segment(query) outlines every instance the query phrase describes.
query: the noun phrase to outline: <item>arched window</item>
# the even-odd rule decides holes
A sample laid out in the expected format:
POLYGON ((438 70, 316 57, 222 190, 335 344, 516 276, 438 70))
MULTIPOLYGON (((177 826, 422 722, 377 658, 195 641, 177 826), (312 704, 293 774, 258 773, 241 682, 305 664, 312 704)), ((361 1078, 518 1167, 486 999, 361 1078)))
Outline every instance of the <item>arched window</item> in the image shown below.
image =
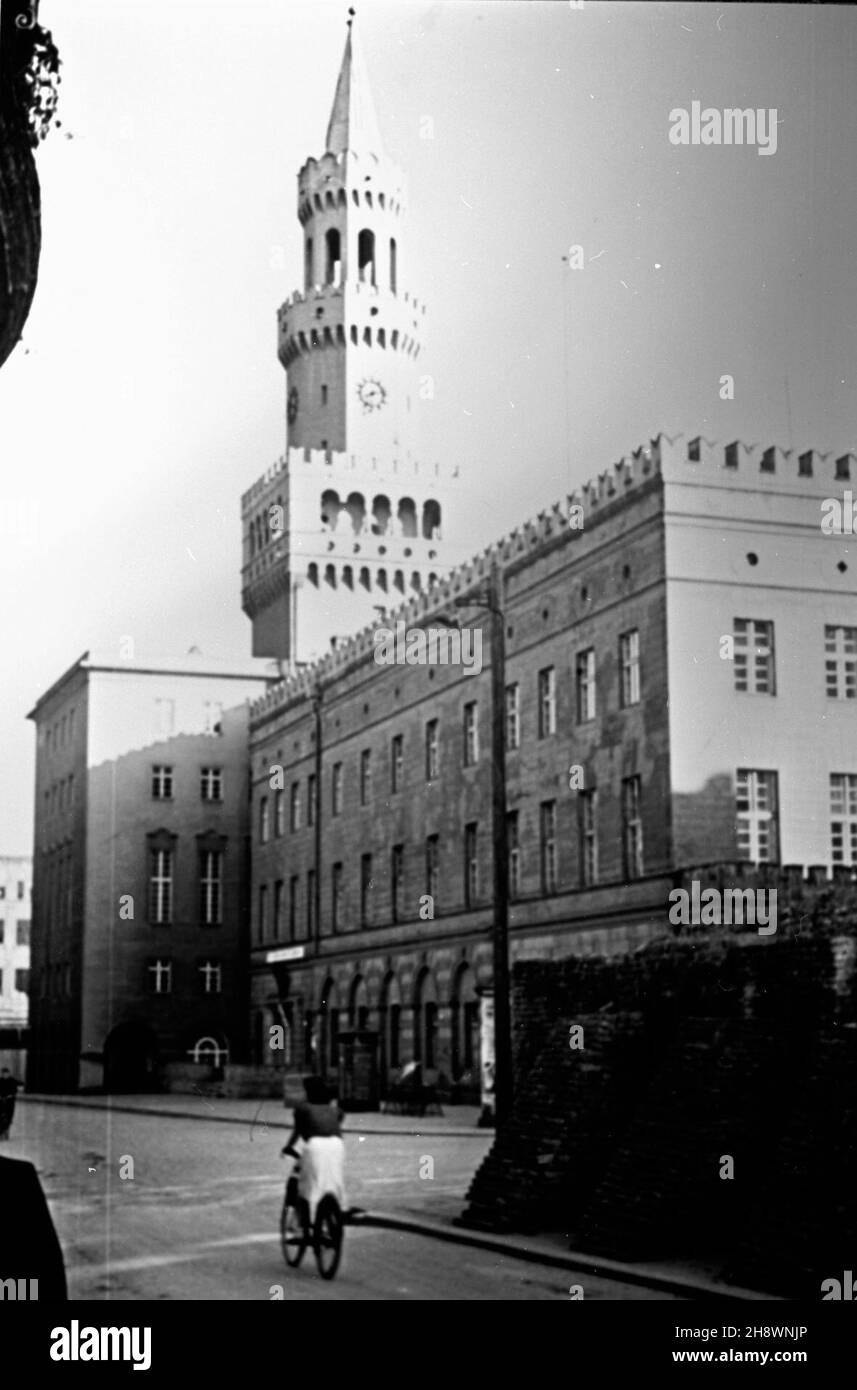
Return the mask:
POLYGON ((342 577, 343 584, 352 591, 354 586, 353 581, 353 571, 350 565, 343 566, 342 577))
POLYGON ((401 1064, 401 993, 396 976, 391 972, 386 976, 382 989, 378 1023, 380 1043, 379 1065, 382 1088, 386 1091, 394 1074, 398 1071, 401 1064))
POLYGON ((341 506, 338 492, 332 489, 328 489, 323 492, 321 499, 321 520, 325 530, 336 531, 338 523, 341 506))
POLYGON ((371 581, 370 572, 368 567, 361 567, 359 581, 361 586, 365 588, 367 591, 371 589, 371 581))
POLYGON ((320 1074, 325 1077, 330 1070, 335 1073, 338 1067, 338 1051, 339 1013, 337 1005, 336 987, 332 978, 328 977, 323 987, 318 1013, 318 1061, 320 1074))
POLYGON ((228 1046, 221 1046, 214 1037, 206 1036, 199 1039, 188 1052, 195 1064, 218 1067, 228 1062, 229 1054, 228 1046))
POLYGON ((428 578, 428 582, 430 586, 436 584, 438 578, 437 573, 431 572, 428 578))
POLYGON ((331 227, 326 233, 325 239, 326 245, 326 270, 325 283, 329 285, 339 285, 341 281, 341 238, 339 230, 331 227))
POLYGON ((456 975, 452 996, 452 1068, 453 1080, 457 1081, 467 1072, 475 1079, 479 1074, 479 1045, 480 1031, 479 1004, 474 973, 469 965, 463 964, 456 975))
POLYGON ((437 990, 433 975, 428 969, 424 969, 418 978, 414 994, 414 1059, 422 1062, 424 1071, 435 1068, 438 1018, 437 990))
POLYGON ((395 238, 391 238, 389 243, 390 257, 390 289, 394 295, 397 291, 397 247, 395 238))
POLYGON ((359 232, 358 239, 358 275, 360 280, 375 285, 376 281, 375 274, 375 233, 368 229, 364 229, 359 232))
POLYGON ((393 585, 397 589, 402 593, 404 593, 405 584, 404 583, 404 573, 400 570, 396 570, 394 574, 393 585))
POLYGON ((324 580, 330 587, 335 588, 337 587, 335 565, 332 563, 328 563, 325 568, 325 573, 324 580))
POLYGON ((318 588, 318 566, 316 562, 311 562, 308 566, 307 575, 309 582, 318 588))
POLYGON ((367 986, 364 978, 358 974, 353 980, 350 992, 348 1015, 349 1026, 353 1028, 365 1029, 368 1025, 369 1011, 367 986))
POLYGON ((386 569, 380 568, 377 572, 377 582, 378 586, 382 591, 387 592, 387 574, 386 569))
POLYGON ((373 520, 371 530, 374 535, 387 535, 391 516, 391 506, 389 498, 384 495, 378 495, 373 499, 372 510, 373 520))
POLYGON ((346 508, 350 518, 353 532, 356 536, 362 533, 365 525, 365 514, 366 510, 364 495, 358 492, 353 492, 347 497, 346 508))
POLYGON ((307 238, 305 244, 305 290, 308 291, 313 287, 313 242, 312 238, 307 238))
POLYGON ((418 593, 421 589, 421 579, 418 572, 414 571, 411 576, 410 585, 411 589, 418 593))
POLYGON ((429 499, 423 505, 422 533, 424 538, 430 540, 441 539, 441 509, 439 503, 433 499, 429 499))
POLYGON ((397 517, 401 531, 403 537, 417 537, 417 516, 416 507, 413 499, 409 497, 402 497, 399 502, 397 512, 397 517))

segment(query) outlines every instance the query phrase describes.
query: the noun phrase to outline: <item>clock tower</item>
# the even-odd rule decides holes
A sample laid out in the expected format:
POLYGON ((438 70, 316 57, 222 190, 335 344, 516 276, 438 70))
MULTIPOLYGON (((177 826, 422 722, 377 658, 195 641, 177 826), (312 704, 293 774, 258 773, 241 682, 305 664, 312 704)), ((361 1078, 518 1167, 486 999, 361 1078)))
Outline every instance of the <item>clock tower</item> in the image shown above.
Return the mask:
POLYGON ((430 585, 457 560, 443 546, 444 511, 454 473, 420 459, 415 449, 413 423, 419 398, 432 395, 433 385, 419 364, 425 307, 412 291, 405 228, 405 178, 384 152, 362 53, 351 18, 322 156, 308 159, 298 174, 297 212, 302 234, 303 287, 285 301, 278 313, 278 356, 286 372, 286 454, 243 498, 244 545, 243 606, 253 622, 253 655, 278 657, 292 668, 325 654, 334 639, 352 634, 430 585))

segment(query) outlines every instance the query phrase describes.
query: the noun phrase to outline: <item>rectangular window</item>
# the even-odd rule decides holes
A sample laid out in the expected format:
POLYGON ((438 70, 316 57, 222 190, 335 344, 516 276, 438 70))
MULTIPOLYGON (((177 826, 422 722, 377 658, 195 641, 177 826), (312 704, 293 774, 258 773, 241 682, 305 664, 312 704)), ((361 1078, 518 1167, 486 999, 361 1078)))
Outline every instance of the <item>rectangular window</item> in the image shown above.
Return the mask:
POLYGON ((622 707, 629 707, 640 702, 641 693, 640 672, 639 631, 635 629, 620 636, 621 701, 622 707))
POLYGON ((540 810, 541 866, 542 892, 546 894, 555 892, 557 879, 556 866, 556 801, 541 803, 540 810))
POLYGON ((332 769, 332 800, 331 805, 333 817, 339 816, 342 811, 343 781, 343 766, 341 762, 337 762, 332 769))
POLYGON ((157 765, 152 768, 152 798, 164 800, 172 798, 173 790, 173 766, 157 765))
POLYGON ((597 790, 578 791, 580 843, 581 887, 593 887, 598 882, 597 807, 597 790))
POLYGON ((362 806, 366 806, 370 803, 372 794, 372 775, 371 750, 365 749, 361 751, 360 766, 360 798, 362 806))
POLYGON ((29 969, 23 968, 15 969, 15 990, 19 992, 25 993, 29 992, 30 975, 29 969))
POLYGON ((290 795, 290 827, 291 831, 298 831, 301 826, 301 813, 300 782, 295 782, 291 784, 290 795))
POLYGON ((222 969, 219 962, 207 959, 202 965, 198 967, 204 994, 220 994, 222 987, 222 969))
POLYGON ((282 940, 283 914, 284 880, 276 880, 274 886, 273 915, 273 931, 274 941, 282 940))
POLYGON ((764 770, 738 769, 736 775, 736 838, 739 858, 747 861, 777 863, 779 858, 777 772, 764 770))
POLYGON ((259 808, 259 828, 260 840, 262 844, 267 843, 270 837, 270 810, 268 796, 264 796, 260 799, 259 808))
POLYGON ((833 865, 857 866, 857 774, 830 774, 831 854, 833 865))
POLYGON ((577 653, 576 660, 576 707, 577 723, 592 721, 596 716, 596 669, 594 648, 589 648, 577 653))
POLYGON ((307 935, 310 940, 316 931, 316 874, 314 868, 307 871, 307 935))
POLYGON ((403 783, 403 735, 397 735, 392 738, 391 749, 391 787, 393 794, 401 790, 403 783))
POLYGON ((425 842, 426 894, 432 898, 433 909, 436 910, 439 887, 439 838, 436 833, 427 837, 425 842))
POLYGON ((843 700, 854 700, 857 696, 857 628, 853 627, 826 625, 824 630, 825 642, 825 671, 826 691, 828 698, 843 700))
POLYGON ((274 833, 275 837, 280 837, 284 834, 285 824, 285 799, 283 789, 277 789, 274 794, 274 833))
POLYGON ((538 738, 543 739, 555 733, 556 725, 556 703, 555 668, 551 667, 541 670, 538 674, 538 738))
POLYGON ((520 893, 520 854, 519 831, 519 814, 516 810, 507 814, 507 837, 509 896, 512 901, 516 900, 520 893))
POLYGON ((518 684, 514 683, 505 687, 505 738, 507 751, 514 751, 520 747, 520 693, 518 684))
POLYGON ((734 679, 736 692, 775 695, 774 642, 774 623, 769 621, 735 618, 734 623, 734 679))
POLYGON ((479 755, 478 736, 478 707, 476 702, 470 702, 464 706, 464 767, 471 767, 477 764, 479 755))
POLYGON ((30 944, 30 920, 19 920, 16 926, 16 944, 19 946, 25 946, 30 944))
POLYGON ((371 914, 371 892, 373 884, 372 875, 372 855, 368 853, 361 856, 360 901, 360 924, 362 928, 369 925, 371 914))
POLYGON ((464 885, 465 907, 469 909, 475 906, 478 896, 477 823, 470 823, 465 826, 464 849, 464 885))
POLYGON ((206 801, 218 802, 222 800, 222 769, 218 767, 202 767, 201 772, 201 800, 206 801))
POLYGON ((341 930, 343 926, 343 866, 340 861, 332 865, 332 895, 331 899, 332 905, 332 928, 334 932, 341 930))
POLYGON ((4 943, 5 931, 5 919, 0 919, 0 944, 4 943))
POLYGON ((201 920, 204 925, 220 925, 222 921, 222 851, 204 850, 201 856, 201 876, 200 880, 201 898, 201 920))
POLYGON ((266 884, 259 885, 258 904, 258 929, 257 938, 259 942, 263 942, 266 938, 268 927, 268 888, 266 884))
POLYGON ((404 892, 404 845, 397 845, 392 848, 391 865, 391 893, 393 922, 402 921, 404 892))
POLYGON ((623 838, 625 877, 629 880, 639 878, 643 875, 643 838, 641 812, 641 779, 639 775, 622 780, 623 838))
POLYGON ((172 962, 160 957, 148 966, 148 970, 151 992, 158 994, 166 994, 171 992, 172 984, 172 962))
POLYGON ((439 774, 439 758, 438 719, 431 719, 426 725, 425 745, 426 761, 425 775, 427 781, 436 780, 439 774))
POLYGON ((289 937, 290 941, 295 941, 297 934, 297 927, 299 908, 299 876, 293 875, 290 879, 289 908, 289 937))
POLYGON ((170 924, 172 919, 173 855, 170 849, 156 849, 151 851, 150 861, 149 902, 149 919, 151 923, 163 925, 170 924))
POLYGON ((310 827, 315 825, 316 817, 317 783, 317 778, 315 773, 308 776, 307 791, 307 823, 310 827))

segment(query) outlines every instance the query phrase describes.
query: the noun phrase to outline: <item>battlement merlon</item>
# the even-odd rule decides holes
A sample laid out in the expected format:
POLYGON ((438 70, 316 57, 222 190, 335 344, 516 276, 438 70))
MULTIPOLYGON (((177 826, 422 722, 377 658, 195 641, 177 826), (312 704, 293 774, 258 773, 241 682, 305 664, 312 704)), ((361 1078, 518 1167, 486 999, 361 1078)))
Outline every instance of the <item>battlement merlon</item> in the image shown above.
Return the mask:
POLYGON ((403 171, 389 159, 351 151, 338 154, 327 152, 318 159, 310 156, 298 172, 298 216, 303 223, 315 211, 321 212, 331 207, 331 200, 341 203, 340 192, 345 194, 351 207, 363 203, 402 215, 407 209, 407 180, 403 171))
POLYGON ((326 312, 342 304, 347 297, 355 296, 358 301, 366 301, 367 307, 375 308, 383 304, 387 309, 402 308, 406 315, 417 314, 424 317, 427 304, 409 291, 398 293, 358 279, 350 280, 337 284, 316 285, 305 291, 295 291, 285 299, 276 312, 280 325, 296 307, 305 307, 313 316, 320 307, 326 312))

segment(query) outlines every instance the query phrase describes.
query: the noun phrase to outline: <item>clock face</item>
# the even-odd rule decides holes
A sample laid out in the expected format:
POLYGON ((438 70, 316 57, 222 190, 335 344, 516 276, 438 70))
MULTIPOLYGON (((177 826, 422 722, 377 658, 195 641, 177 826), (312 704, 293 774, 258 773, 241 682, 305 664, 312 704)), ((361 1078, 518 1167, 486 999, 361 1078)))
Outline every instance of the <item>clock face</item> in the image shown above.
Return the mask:
POLYGON ((381 408, 386 400, 386 390, 378 380, 373 378, 366 378, 357 385, 357 393, 366 414, 381 408))
POLYGON ((287 419, 290 424, 294 423, 298 413, 299 401, 299 396, 297 388, 293 387, 290 391, 288 396, 287 413, 287 419))

